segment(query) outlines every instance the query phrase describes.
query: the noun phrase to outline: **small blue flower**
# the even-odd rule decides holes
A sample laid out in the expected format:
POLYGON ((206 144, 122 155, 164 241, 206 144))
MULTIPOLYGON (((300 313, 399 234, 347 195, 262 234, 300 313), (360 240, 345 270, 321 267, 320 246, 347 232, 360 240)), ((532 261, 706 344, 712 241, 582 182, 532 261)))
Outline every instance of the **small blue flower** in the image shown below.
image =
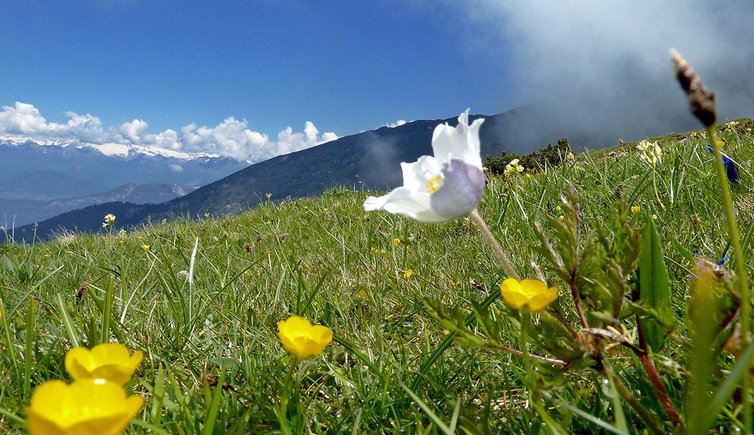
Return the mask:
POLYGON ((690 280, 699 279, 701 275, 705 272, 713 272, 718 275, 723 275, 725 272, 725 268, 724 266, 728 259, 727 253, 726 255, 725 253, 721 260, 715 263, 698 256, 698 250, 694 248, 694 254, 697 258, 697 262, 695 272, 687 277, 687 280, 692 281, 690 280))
POLYGON ((726 168, 727 177, 731 184, 740 184, 740 178, 737 166, 736 166, 735 162, 725 155, 723 155, 723 162, 726 168))
MULTIPOLYGON (((726 174, 728 179, 731 184, 740 184, 740 177, 736 163, 728 156, 724 153, 721 152, 722 156, 723 163, 726 169, 726 174)), ((712 153, 712 148, 710 144, 709 144, 704 148, 712 153)))

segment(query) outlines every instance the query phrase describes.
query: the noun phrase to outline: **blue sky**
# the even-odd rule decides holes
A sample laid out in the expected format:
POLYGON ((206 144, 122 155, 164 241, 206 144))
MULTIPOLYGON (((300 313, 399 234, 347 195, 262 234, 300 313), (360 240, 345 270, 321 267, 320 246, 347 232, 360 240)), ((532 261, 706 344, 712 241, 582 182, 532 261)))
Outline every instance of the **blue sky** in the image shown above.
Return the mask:
MULTIPOLYGON (((729 89, 718 87, 725 115, 750 114, 754 95, 751 84, 754 8, 749 0, 682 0, 625 2, 618 0, 356 0, 352 1, 264 0, 186 1, 118 0, 0 0, 0 134, 71 138, 94 142, 142 143, 190 152, 206 151, 254 161, 311 146, 327 140, 403 120, 453 117, 470 106, 472 113, 494 114, 525 104, 556 98, 562 101, 583 95, 609 105, 627 105, 636 88, 649 95, 661 95, 652 86, 670 86, 668 48, 677 47, 705 77, 721 76, 721 84, 739 81, 729 89)), ((573 102, 568 109, 590 119, 590 102, 573 102)))
POLYGON ((19 101, 35 105, 49 121, 65 122, 65 112, 90 113, 109 126, 139 118, 148 122, 150 130, 175 129, 187 124, 216 125, 230 116, 247 120, 254 129, 274 133, 290 125, 299 128, 309 119, 320 128, 342 135, 369 129, 400 119, 418 119, 451 116, 472 105, 475 112, 497 112, 512 106, 505 98, 505 71, 497 54, 471 47, 470 29, 456 7, 428 2, 380 1, 200 1, 81 0, 66 2, 30 1, 0 1, 0 59, 0 104, 7 105, 19 101))

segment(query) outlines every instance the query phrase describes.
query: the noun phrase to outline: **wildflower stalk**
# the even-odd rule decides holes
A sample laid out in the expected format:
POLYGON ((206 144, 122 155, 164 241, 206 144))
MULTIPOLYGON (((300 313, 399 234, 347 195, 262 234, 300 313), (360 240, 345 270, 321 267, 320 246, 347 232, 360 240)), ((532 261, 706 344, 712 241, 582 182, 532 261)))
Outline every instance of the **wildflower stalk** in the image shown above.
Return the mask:
POLYGON ((652 171, 653 189, 657 201, 663 210, 665 210, 665 207, 662 201, 659 196, 658 192, 656 179, 657 177, 657 171, 655 166, 653 164, 652 171))
MULTIPOLYGON (((540 361, 544 363, 565 367, 569 364, 568 362, 563 360, 532 354, 527 353, 529 359, 540 361)), ((497 344, 491 344, 489 348, 505 352, 510 354, 519 356, 523 357, 524 353, 523 351, 506 346, 497 344)))
POLYGON ((683 432, 685 431, 683 423, 676 409, 665 388, 657 370, 647 351, 647 345, 644 330, 641 324, 641 319, 637 317, 637 322, 640 345, 640 349, 634 349, 634 353, 638 356, 643 367, 646 373, 649 378, 656 395, 673 425, 678 428, 683 432))
POLYGON ((526 382, 529 395, 533 384, 533 379, 531 365, 529 358, 528 347, 528 331, 531 320, 531 313, 525 309, 521 311, 521 321, 520 344, 525 372, 526 374, 526 382))
POLYGON ((283 435, 290 435, 293 433, 289 425, 288 416, 289 399, 293 398, 294 402, 298 400, 298 387, 295 379, 296 375, 296 370, 298 363, 298 359, 295 355, 291 355, 289 369, 286 378, 283 392, 280 396, 279 406, 276 412, 280 426, 280 430, 283 435))
POLYGON ((577 272, 575 269, 571 274, 569 282, 569 288, 571 289, 571 293, 581 324, 583 328, 589 328, 588 320, 587 319, 582 306, 581 299, 576 282, 576 278, 577 272))
MULTIPOLYGON (((691 433, 707 433, 715 418, 707 418, 705 411, 712 397, 712 388, 713 374, 716 356, 712 346, 717 329, 716 320, 708 314, 711 312, 715 312, 720 308, 713 294, 713 280, 711 271, 697 268, 692 302, 694 309, 688 310, 693 327, 692 334, 691 374, 689 392, 687 399, 688 405, 688 424, 691 433)), ((744 396, 749 393, 744 392, 744 396)))
MULTIPOLYGON (((750 298, 746 263, 743 254, 727 177, 720 146, 717 142, 714 127, 716 116, 715 94, 706 88, 700 76, 682 56, 675 50, 671 50, 671 57, 673 62, 677 80, 686 94, 692 112, 706 128, 716 163, 716 169, 723 208, 726 215, 730 242, 736 261, 736 285, 740 295, 741 304, 740 311, 740 323, 742 348, 747 348, 750 342, 750 298)), ((742 395, 743 433, 751 434, 752 419, 751 410, 750 386, 751 382, 748 376, 742 376, 742 395)), ((711 351, 708 346, 704 352, 711 351)), ((750 361, 744 361, 748 365, 750 361)))
MULTIPOLYGON (((713 126, 707 126, 706 130, 711 143, 716 163, 716 169, 723 207, 726 216, 731 247, 735 256, 736 282, 741 299, 740 316, 740 321, 742 340, 742 348, 746 348, 750 341, 750 302, 749 287, 746 263, 742 249, 726 172, 723 162, 721 151, 716 139, 716 135, 713 126)), ((750 434, 752 425, 751 402, 749 393, 750 381, 749 376, 743 376, 742 381, 742 389, 743 393, 742 404, 742 410, 744 422, 744 433, 750 434)))
POLYGON ((498 260, 501 264, 506 272, 509 276, 520 280, 520 276, 512 265, 509 259, 497 241, 487 225, 476 209, 469 214, 472 221, 478 227, 487 243, 493 251, 498 260))

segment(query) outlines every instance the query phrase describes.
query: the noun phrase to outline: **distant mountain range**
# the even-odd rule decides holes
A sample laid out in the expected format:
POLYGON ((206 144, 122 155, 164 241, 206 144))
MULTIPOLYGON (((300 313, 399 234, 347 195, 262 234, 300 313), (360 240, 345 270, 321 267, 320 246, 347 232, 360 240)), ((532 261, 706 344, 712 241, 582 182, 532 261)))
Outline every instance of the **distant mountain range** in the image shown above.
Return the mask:
MULTIPOLYGON (((388 189, 401 184, 400 161, 410 162, 425 154, 431 154, 431 138, 434 127, 440 123, 457 124, 456 117, 447 119, 415 121, 396 127, 385 127, 345 137, 311 148, 256 163, 184 195, 160 204, 136 204, 125 202, 104 203, 65 213, 38 223, 38 227, 22 226, 14 231, 15 240, 30 240, 34 231, 42 239, 62 230, 95 232, 100 230, 103 216, 111 212, 117 216, 116 227, 132 228, 146 223, 181 216, 192 218, 209 213, 214 216, 238 213, 249 209, 266 200, 266 195, 270 194, 273 201, 289 197, 304 197, 317 195, 329 188, 341 186, 380 189, 388 189)), ((578 124, 550 124, 538 121, 543 112, 541 108, 530 106, 487 117, 480 131, 483 159, 487 156, 498 156, 504 151, 522 154, 536 150, 567 136, 574 150, 585 148, 596 149, 614 145, 619 137, 588 129, 578 124)), ((644 137, 650 133, 665 133, 641 131, 628 135, 625 139, 644 137)), ((546 118, 557 118, 557 114, 551 112, 546 118)))
POLYGON ((195 188, 174 184, 150 183, 138 184, 130 183, 106 192, 71 198, 49 199, 0 199, 0 222, 7 221, 7 227, 13 227, 44 220, 66 212, 96 204, 118 201, 136 204, 161 203, 185 195, 195 188))
POLYGON ((249 163, 209 155, 193 156, 178 152, 151 147, 115 144, 99 145, 81 143, 77 141, 58 141, 0 136, 0 226, 12 227, 42 221, 67 211, 103 202, 126 201, 137 203, 159 203, 175 198, 245 167, 249 163))

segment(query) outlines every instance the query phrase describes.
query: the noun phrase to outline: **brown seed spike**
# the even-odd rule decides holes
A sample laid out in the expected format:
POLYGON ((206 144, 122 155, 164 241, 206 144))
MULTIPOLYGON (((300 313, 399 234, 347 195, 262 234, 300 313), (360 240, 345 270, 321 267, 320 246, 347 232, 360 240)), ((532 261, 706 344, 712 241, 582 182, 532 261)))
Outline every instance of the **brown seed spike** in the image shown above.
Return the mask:
POLYGON ((699 75, 676 50, 672 49, 670 51, 675 70, 676 76, 681 86, 687 95, 693 114, 707 127, 714 125, 716 119, 715 96, 714 92, 709 91, 704 85, 699 75))

